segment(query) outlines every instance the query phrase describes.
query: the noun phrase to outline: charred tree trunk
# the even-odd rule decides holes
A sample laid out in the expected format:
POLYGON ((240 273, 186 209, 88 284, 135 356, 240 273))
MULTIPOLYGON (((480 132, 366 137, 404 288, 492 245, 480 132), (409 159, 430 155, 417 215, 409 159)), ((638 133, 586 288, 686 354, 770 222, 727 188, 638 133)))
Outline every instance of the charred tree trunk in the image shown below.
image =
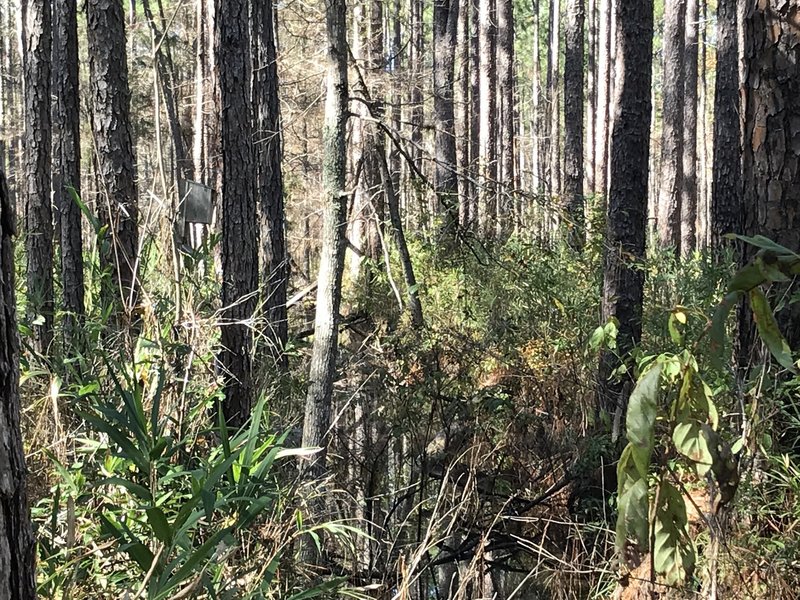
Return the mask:
POLYGON ((10 201, 4 172, 0 169, 0 272, 2 276, 0 283, 1 302, 0 329, 3 333, 0 343, 0 363, 3 367, 0 371, 0 437, 3 441, 2 459, 0 459, 0 544, 0 598, 11 600, 32 600, 36 599, 35 560, 36 546, 32 530, 27 500, 25 459, 20 424, 19 364, 19 347, 16 316, 14 244, 13 240, 15 221, 14 208, 10 201))
POLYGON ((125 22, 121 4, 113 0, 88 0, 86 6, 93 127, 98 167, 100 197, 98 201, 103 218, 109 226, 109 251, 102 258, 112 269, 112 282, 119 291, 123 308, 130 317, 137 301, 138 221, 138 201, 134 165, 134 157, 130 118, 130 94, 128 79, 125 22))
POLYGON ((282 171, 281 167, 282 145, 276 47, 275 42, 272 0, 263 0, 252 3, 251 13, 254 36, 253 77, 253 98, 255 118, 254 133, 257 174, 257 201, 259 209, 261 281, 265 314, 267 319, 267 335, 268 348, 277 367, 282 371, 289 365, 283 351, 288 340, 288 329, 286 304, 289 273, 288 257, 285 239, 285 216, 282 171))
POLYGON ((67 346, 72 345, 80 329, 85 310, 85 300, 81 214, 78 204, 72 198, 69 188, 74 189, 77 194, 81 194, 80 169, 80 109, 78 57, 77 0, 57 0, 54 4, 53 27, 52 76, 54 104, 53 109, 53 202, 59 214, 62 288, 64 311, 64 339, 67 346))
POLYGON ((24 219, 27 262, 27 296, 29 316, 33 324, 34 344, 37 351, 45 355, 49 354, 53 336, 54 311, 53 272, 53 233, 51 195, 51 155, 52 149, 51 124, 51 3, 23 0, 20 5, 23 26, 22 47, 24 77, 25 131, 25 215, 24 219))
POLYGON ((598 50, 597 55, 597 78, 596 82, 597 106, 594 155, 595 163, 594 167, 595 181, 594 192, 607 196, 608 192, 608 161, 610 108, 611 68, 611 33, 613 18, 612 4, 611 0, 599 0, 598 50))
POLYGON ((549 177, 548 184, 551 195, 556 196, 560 195, 562 187, 560 132, 560 70, 559 66, 560 60, 560 0, 551 0, 550 11, 550 19, 547 85, 547 90, 549 105, 548 119, 549 125, 549 177))
MULTIPOLYGON (((745 62, 744 93, 744 129, 742 163, 743 201, 745 209, 745 233, 763 235, 796 252, 800 247, 800 160, 800 71, 798 33, 794 20, 797 16, 798 3, 772 0, 751 7, 744 21, 744 58, 745 62)), ((778 320, 791 348, 797 348, 800 343, 800 305, 794 303, 779 312, 778 320)))
POLYGON ((614 105, 614 121, 611 143, 610 182, 607 213, 607 231, 602 306, 604 320, 615 318, 619 324, 616 353, 606 351, 601 355, 599 373, 599 409, 615 416, 614 433, 618 433, 631 387, 629 375, 622 380, 611 379, 613 373, 620 365, 620 356, 631 374, 630 354, 641 338, 644 273, 636 263, 644 258, 647 205, 650 121, 652 107, 650 95, 652 72, 653 0, 617 0, 617 43, 621 64, 626 65, 617 86, 614 105))
POLYGON ((473 182, 471 189, 468 227, 473 230, 478 226, 480 197, 482 193, 480 181, 480 56, 479 41, 480 37, 479 0, 469 0, 471 20, 471 28, 469 48, 470 80, 470 102, 469 106, 470 120, 470 168, 469 172, 473 182))
POLYGON ((497 50, 498 86, 497 107, 499 115, 498 190, 495 220, 495 231, 500 240, 504 232, 511 230, 514 207, 515 167, 515 138, 514 123, 515 119, 514 84, 514 21, 512 0, 497 0, 497 50))
POLYGON ((567 11, 567 23, 565 41, 564 94, 565 128, 564 154, 565 158, 564 199, 564 208, 569 220, 567 226, 569 231, 568 240, 574 248, 581 248, 585 239, 583 183, 583 119, 584 95, 584 0, 569 0, 567 11))
POLYGON ((470 34, 470 0, 459 0, 459 13, 457 31, 457 40, 458 72, 456 89, 458 93, 456 101, 458 107, 456 136, 457 152, 459 215, 459 226, 463 231, 468 228, 472 218, 470 211, 472 191, 470 168, 471 125, 470 102, 470 79, 471 75, 470 34))
POLYGON ((220 361, 225 377, 225 396, 222 409, 226 420, 234 426, 242 425, 249 417, 252 400, 252 337, 249 326, 255 310, 258 288, 258 229, 254 177, 255 169, 252 136, 252 119, 249 15, 247 0, 216 0, 214 19, 214 52, 218 79, 217 112, 220 118, 221 162, 220 177, 222 246, 221 250, 222 276, 221 298, 223 309, 220 361))
POLYGON ((496 182, 497 178, 496 91, 497 80, 496 57, 496 20, 495 0, 479 0, 479 89, 480 100, 479 119, 479 155, 480 187, 478 207, 478 228, 481 235, 488 236, 493 232, 494 224, 492 217, 496 214, 496 182))
POLYGON ((665 4, 663 79, 663 117, 661 145, 661 167, 657 213, 657 224, 660 245, 674 249, 680 254, 681 234, 681 195, 683 167, 684 63, 684 33, 686 0, 674 0, 665 4))
POLYGON ((456 32, 459 10, 458 0, 434 0, 433 15, 433 114, 435 157, 435 170, 434 185, 439 205, 438 210, 444 217, 444 229, 454 234, 458 220, 458 185, 455 128, 454 94, 456 32))
POLYGON ((683 139, 681 203, 681 241, 680 245, 683 256, 690 256, 697 246, 696 233, 696 226, 698 199, 697 190, 697 130, 698 108, 698 40, 699 18, 699 0, 687 0, 685 23, 685 61, 683 139))
POLYGON ((728 243, 723 236, 729 233, 743 233, 744 226, 741 181, 741 141, 739 75, 738 65, 739 57, 737 0, 719 0, 717 20, 717 53, 716 80, 714 104, 712 187, 711 208, 711 238, 713 247, 720 247, 728 243))

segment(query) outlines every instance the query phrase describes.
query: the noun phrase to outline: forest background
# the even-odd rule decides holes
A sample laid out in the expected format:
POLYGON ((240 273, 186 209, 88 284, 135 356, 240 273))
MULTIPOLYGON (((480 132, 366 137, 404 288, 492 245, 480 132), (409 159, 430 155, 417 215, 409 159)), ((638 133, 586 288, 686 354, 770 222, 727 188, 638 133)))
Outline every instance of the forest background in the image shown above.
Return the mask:
POLYGON ((0 340, 0 598, 287 598, 340 597, 414 599, 663 597, 794 598, 799 585, 800 461, 797 356, 800 327, 795 279, 800 270, 800 0, 439 0, 273 1, 265 0, 3 0, 0 4, 0 134, 3 334, 0 340))

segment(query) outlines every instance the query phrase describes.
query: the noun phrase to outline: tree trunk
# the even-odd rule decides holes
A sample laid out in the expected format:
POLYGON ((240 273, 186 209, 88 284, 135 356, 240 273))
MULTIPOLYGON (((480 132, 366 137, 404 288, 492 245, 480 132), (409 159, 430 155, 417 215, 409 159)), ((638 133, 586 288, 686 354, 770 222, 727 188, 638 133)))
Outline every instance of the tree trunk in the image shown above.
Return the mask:
MULTIPOLYGON (((800 64, 798 60, 798 33, 795 23, 800 6, 796 0, 789 2, 772 0, 752 6, 744 21, 744 57, 745 61, 744 96, 744 137, 742 162, 745 233, 763 235, 795 251, 800 249, 800 162, 800 64)), ((800 304, 791 304, 779 314, 779 324, 791 348, 797 348, 800 343, 800 304)))
POLYGON ((707 3, 702 2, 699 18, 700 26, 698 40, 699 51, 698 116, 698 150, 697 207, 697 244, 700 249, 705 249, 709 247, 709 209, 710 183, 708 175, 707 105, 708 99, 706 58, 707 54, 706 44, 707 40, 707 3))
POLYGON ((514 207, 515 170, 514 93, 514 21, 512 0, 497 0, 497 46, 498 88, 497 107, 500 118, 499 123, 498 180, 500 185, 498 191, 495 220, 495 233, 500 240, 504 232, 511 230, 514 207))
POLYGON ((346 127, 348 115, 347 47, 346 36, 346 5, 344 0, 329 0, 326 6, 326 19, 327 35, 325 120, 323 126, 323 177, 324 197, 322 244, 317 290, 315 324, 303 434, 303 447, 323 447, 306 468, 307 475, 313 478, 321 476, 325 471, 325 449, 330 423, 331 405, 338 347, 338 325, 345 243, 346 209, 345 177, 346 171, 346 127))
POLYGON ((459 10, 458 0, 433 0, 433 113, 435 166, 434 186, 439 205, 438 210, 444 217, 444 229, 454 235, 458 217, 458 187, 455 128, 454 91, 456 33, 459 10))
POLYGON ((659 241, 662 247, 670 247, 680 253, 681 243, 681 197, 683 166, 684 69, 685 27, 686 0, 674 0, 665 2, 663 64, 663 102, 661 152, 661 169, 657 210, 657 222, 659 241))
POLYGON ((288 257, 285 239, 285 218, 282 171, 281 167, 282 145, 276 48, 275 43, 272 0, 252 2, 251 15, 254 35, 253 78, 253 98, 255 118, 254 135, 257 172, 257 202, 259 207, 261 283, 263 287, 263 301, 268 330, 266 336, 268 347, 276 366, 282 371, 289 367, 283 351, 288 340, 288 329, 286 304, 289 273, 288 257))
POLYGON ((53 232, 51 198, 51 62, 51 3, 22 0, 20 5, 23 25, 23 52, 25 123, 25 233, 27 264, 27 296, 29 317, 33 323, 34 342, 37 352, 48 356, 53 338, 54 301, 53 296, 53 232))
POLYGON ((55 207, 59 214, 62 288, 64 311, 64 339, 67 347, 72 345, 84 316, 85 304, 81 211, 68 189, 73 188, 80 195, 80 110, 78 54, 77 13, 76 0, 58 0, 54 3, 52 60, 53 108, 53 196, 55 207))
POLYGON ((124 14, 120 3, 114 0, 86 0, 87 30, 93 127, 100 189, 99 210, 103 219, 109 226, 109 251, 102 257, 105 264, 110 265, 112 270, 112 283, 119 291, 123 308, 130 317, 137 300, 138 218, 138 203, 130 118, 130 106, 124 14))
POLYGON ((549 179, 548 183, 551 195, 556 196, 560 195, 562 190, 561 154, 560 137, 560 70, 559 66, 560 60, 560 0, 551 0, 550 11, 549 50, 548 59, 547 89, 549 104, 549 155, 548 159, 549 165, 549 179))
POLYGON ((587 96, 586 101, 587 113, 585 121, 586 135, 585 147, 587 150, 584 164, 585 176, 585 188, 590 193, 594 191, 595 182, 593 153, 595 145, 596 106, 597 50, 597 19, 596 0, 589 0, 587 10, 586 26, 588 47, 586 52, 587 56, 587 67, 586 71, 587 83, 587 96))
POLYGON ((620 432, 620 418, 624 413, 631 387, 632 364, 629 354, 639 342, 641 335, 644 273, 637 263, 644 258, 647 203, 651 98, 653 19, 653 0, 619 0, 617 6, 617 46, 621 64, 626 66, 616 87, 614 107, 614 121, 611 143, 610 181, 607 214, 607 231, 602 306, 604 320, 615 318, 619 326, 616 352, 606 351, 601 355, 599 373, 599 409, 615 416, 615 432, 620 432), (629 370, 620 380, 610 378, 621 363, 619 356, 629 370))
POLYGON ((696 233, 697 205, 697 130, 698 108, 698 46, 699 0, 687 0, 685 22, 685 59, 683 141, 681 202, 681 251, 684 256, 690 256, 697 246, 696 233))
POLYGON ((737 0, 719 0, 717 20, 717 56, 713 135, 714 141, 712 175, 711 226, 712 246, 718 248, 728 243, 723 236, 729 233, 743 233, 744 226, 741 181, 741 140, 739 76, 738 65, 739 57, 737 0))
POLYGON ((457 151, 459 214, 459 226, 463 232, 468 228, 472 218, 470 212, 472 191, 470 167, 471 124, 470 101, 470 80, 471 74, 470 37, 470 0, 459 0, 459 14, 457 30, 458 65, 459 69, 456 90, 458 94, 456 100, 458 108, 456 137, 457 151))
POLYGON ((0 437, 3 441, 3 450, 0 456, 0 598, 11 600, 32 600, 36 598, 35 563, 35 542, 32 531, 29 512, 26 485, 26 470, 20 423, 19 368, 19 347, 16 316, 14 244, 13 240, 15 216, 9 196, 4 172, 0 169, 0 260, 2 307, 0 314, 0 330, 4 333, 0 345, 0 363, 3 367, 0 371, 0 437))
POLYGON ((584 54, 584 0, 569 0, 567 8, 567 23, 565 39, 564 95, 565 129, 564 155, 565 159, 564 198, 564 208, 569 220, 567 226, 569 231, 568 240, 574 248, 581 248, 585 239, 583 183, 583 164, 584 54))
POLYGON ((595 144, 594 150, 595 164, 594 168, 595 178, 594 192, 606 196, 608 192, 608 162, 610 106, 611 66, 611 32, 613 17, 612 5, 611 0, 599 0, 599 17, 597 63, 597 78, 596 82, 597 106, 595 144))
POLYGON ((479 4, 480 0, 469 0, 471 20, 471 28, 469 48, 470 80, 470 102, 469 106, 470 120, 470 168, 469 173, 473 182, 471 189, 468 229, 475 229, 478 225, 479 211, 478 207, 482 190, 479 177, 480 167, 480 57, 479 38, 480 40, 479 4))
POLYGON ((540 7, 539 0, 533 0, 533 47, 532 68, 532 151, 531 166, 533 177, 533 190, 538 194, 542 194, 544 188, 545 168, 544 170, 543 135, 546 129, 543 125, 543 104, 541 100, 540 14, 540 7))
POLYGON ((252 119, 249 15, 247 0, 216 0, 214 20, 214 49, 219 88, 216 95, 220 120, 221 158, 220 180, 221 202, 221 239, 222 284, 221 297, 223 309, 220 362, 225 376, 225 395, 223 410, 226 420, 234 426, 241 425, 249 417, 253 395, 251 354, 252 336, 248 325, 255 311, 258 288, 258 228, 254 177, 255 169, 252 136, 252 119))
POLYGON ((175 170, 173 169, 172 177, 177 191, 179 181, 188 179, 191 172, 191 166, 188 159, 186 145, 181 128, 178 111, 178 104, 174 91, 177 87, 175 69, 167 39, 164 35, 163 28, 165 24, 161 23, 162 30, 156 23, 148 0, 142 0, 142 7, 152 34, 155 48, 154 53, 154 58, 160 86, 161 95, 164 101, 173 149, 175 170))
POLYGON ((485 236, 490 235, 493 230, 492 216, 496 214, 495 206, 496 200, 497 158, 496 145, 497 140, 496 129, 496 91, 497 80, 496 57, 496 19, 495 0, 479 0, 479 94, 480 98, 479 123, 479 155, 480 187, 478 209, 478 228, 481 235, 485 236))

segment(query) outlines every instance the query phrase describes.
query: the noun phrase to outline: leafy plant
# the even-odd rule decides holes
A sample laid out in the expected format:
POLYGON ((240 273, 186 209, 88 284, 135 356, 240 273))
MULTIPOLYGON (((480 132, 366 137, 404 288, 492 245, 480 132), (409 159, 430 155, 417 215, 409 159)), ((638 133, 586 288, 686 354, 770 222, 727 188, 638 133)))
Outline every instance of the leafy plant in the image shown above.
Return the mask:
MULTIPOLYGON (((618 463, 618 494, 617 547, 626 563, 638 563, 646 553, 651 552, 653 569, 669 585, 681 584, 692 575, 696 560, 696 551, 690 534, 686 503, 686 492, 681 472, 693 472, 698 478, 713 474, 724 497, 738 481, 731 449, 719 435, 719 417, 713 391, 705 380, 696 356, 697 345, 675 354, 666 353, 653 358, 640 376, 629 401, 627 413, 627 444, 618 463)), ((729 313, 743 296, 748 298, 759 335, 777 362, 786 369, 795 371, 794 357, 778 326, 777 321, 761 285, 786 281, 800 272, 800 256, 758 235, 754 238, 738 238, 761 249, 754 259, 734 276, 728 287, 728 291, 707 327, 713 360, 719 366, 726 335, 726 324, 729 313)), ((681 328, 686 325, 687 317, 683 310, 673 310, 668 325, 673 342, 680 344, 685 340, 681 328)))

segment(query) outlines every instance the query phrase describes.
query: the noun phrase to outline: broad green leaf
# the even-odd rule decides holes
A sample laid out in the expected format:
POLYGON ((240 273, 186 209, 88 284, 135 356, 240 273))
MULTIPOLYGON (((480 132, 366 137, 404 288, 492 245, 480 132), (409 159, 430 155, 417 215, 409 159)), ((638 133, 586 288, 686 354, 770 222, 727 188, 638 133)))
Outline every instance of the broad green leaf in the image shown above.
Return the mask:
POLYGON ((792 256, 800 258, 800 256, 795 253, 791 250, 762 235, 758 235, 751 237, 734 234, 724 236, 730 239, 737 239, 761 249, 771 251, 780 255, 792 256))
POLYGON ((664 577, 668 585, 677 586, 683 584, 691 574, 695 564, 695 551, 687 530, 687 518, 685 501, 681 493, 673 486, 667 482, 662 480, 658 495, 658 504, 655 514, 655 544, 653 550, 653 559, 656 572, 664 577))
POLYGON ((617 537, 617 547, 619 551, 624 550, 626 544, 633 541, 642 551, 646 551, 649 546, 649 492, 646 479, 639 479, 618 497, 618 512, 616 533, 617 537))
MULTIPOLYGON (((670 313, 668 320, 668 330, 671 340, 677 345, 682 345, 683 341, 683 336, 678 327, 679 322, 677 318, 675 313, 670 313)), ((684 323, 685 321, 685 314, 684 316, 684 323)))
POLYGON ((632 453, 640 474, 645 478, 649 467, 649 463, 654 444, 654 429, 657 411, 657 404, 660 387, 661 365, 657 364, 640 377, 634 390, 630 397, 626 419, 627 437, 632 446, 632 453))
POLYGON ((633 456, 633 449, 632 444, 628 443, 624 449, 619 460, 617 467, 618 495, 622 496, 628 488, 643 477, 639 471, 633 456))
POLYGON ((150 507, 145 510, 147 516, 148 522, 156 538, 167 546, 172 542, 172 531, 166 517, 161 509, 157 507, 150 507))
POLYGON ((126 489, 145 503, 152 503, 152 497, 149 491, 144 487, 129 480, 119 477, 108 477, 97 482, 96 486, 111 485, 121 486, 126 489))
POLYGON ((595 350, 601 347, 603 343, 605 336, 605 332, 603 326, 598 326, 594 331, 590 337, 588 345, 590 349, 595 350))
POLYGON ((750 263, 739 270, 733 277, 729 283, 727 288, 729 292, 747 292, 756 287, 766 282, 766 278, 757 264, 750 263))
POLYGON ((737 291, 727 293, 716 309, 712 318, 710 330, 710 344, 709 349, 712 361, 716 368, 721 369, 724 367, 725 347, 725 341, 727 336, 726 325, 731 311, 739 300, 741 293, 737 291))
POLYGON ((766 296, 760 288, 755 288, 750 291, 750 303, 756 323, 759 335, 779 364, 785 368, 794 371, 794 362, 790 347, 781 333, 776 320, 766 296))
POLYGON ((711 467, 713 463, 713 457, 709 449, 707 439, 703 432, 701 422, 694 420, 678 423, 675 427, 672 435, 677 451, 694 462, 698 475, 705 475, 711 467))

